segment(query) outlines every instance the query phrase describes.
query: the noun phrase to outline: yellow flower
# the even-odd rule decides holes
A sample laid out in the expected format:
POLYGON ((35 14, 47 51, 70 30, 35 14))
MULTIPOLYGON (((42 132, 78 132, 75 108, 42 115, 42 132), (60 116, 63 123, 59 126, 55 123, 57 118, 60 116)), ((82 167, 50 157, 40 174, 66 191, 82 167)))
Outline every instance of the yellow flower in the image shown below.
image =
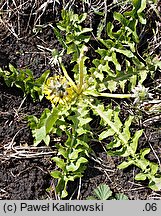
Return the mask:
POLYGON ((70 84, 64 76, 55 75, 55 76, 48 78, 45 85, 44 84, 43 93, 45 94, 47 99, 51 101, 51 103, 56 104, 64 104, 70 101, 71 101, 75 94, 75 93, 72 86, 70 86, 70 84))

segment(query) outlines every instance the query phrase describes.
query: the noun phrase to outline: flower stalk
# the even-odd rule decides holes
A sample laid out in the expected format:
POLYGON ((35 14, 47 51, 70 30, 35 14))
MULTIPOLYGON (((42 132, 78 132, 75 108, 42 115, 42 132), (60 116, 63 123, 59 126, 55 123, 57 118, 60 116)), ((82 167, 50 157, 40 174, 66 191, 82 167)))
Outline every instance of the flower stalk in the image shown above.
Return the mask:
POLYGON ((88 95, 96 97, 103 97, 114 98, 118 98, 122 99, 127 98, 133 98, 136 96, 133 94, 120 94, 106 93, 99 93, 95 91, 89 90, 87 90, 83 92, 83 94, 88 96, 88 95))

